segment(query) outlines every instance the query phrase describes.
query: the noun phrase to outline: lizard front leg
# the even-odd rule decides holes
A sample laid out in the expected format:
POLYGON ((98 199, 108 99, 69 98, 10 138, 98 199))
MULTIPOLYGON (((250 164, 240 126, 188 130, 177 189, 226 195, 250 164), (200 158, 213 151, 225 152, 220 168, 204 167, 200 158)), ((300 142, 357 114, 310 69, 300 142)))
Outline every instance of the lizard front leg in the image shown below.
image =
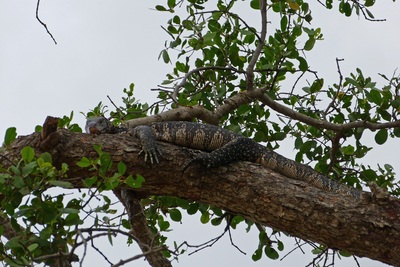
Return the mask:
POLYGON ((158 148, 156 141, 156 137, 154 133, 150 127, 148 126, 138 126, 134 128, 129 130, 129 134, 135 137, 140 139, 141 143, 142 150, 138 153, 140 154, 144 153, 146 162, 149 157, 151 164, 155 163, 153 162, 159 163, 158 159, 157 154, 161 155, 161 151, 158 148))

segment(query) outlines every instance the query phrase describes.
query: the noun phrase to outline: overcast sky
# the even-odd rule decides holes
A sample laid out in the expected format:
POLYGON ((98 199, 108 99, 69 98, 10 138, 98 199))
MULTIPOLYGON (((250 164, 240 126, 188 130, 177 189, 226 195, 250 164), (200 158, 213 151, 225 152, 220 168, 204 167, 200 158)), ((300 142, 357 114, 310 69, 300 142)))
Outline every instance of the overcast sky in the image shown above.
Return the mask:
MULTIPOLYGON (((167 37, 160 27, 169 16, 150 9, 163 1, 102 1, 94 0, 80 1, 74 0, 64 1, 54 0, 41 2, 40 17, 48 26, 58 43, 54 44, 43 28, 35 19, 36 1, 0 0, 0 136, 2 142, 5 130, 12 126, 17 127, 18 134, 24 135, 33 132, 35 125, 42 125, 47 115, 56 116, 69 115, 72 110, 75 114, 75 122, 84 125, 84 118, 79 112, 86 112, 102 101, 109 106, 107 94, 117 103, 121 103, 122 90, 132 82, 136 84, 136 98, 151 103, 157 95, 149 90, 160 84, 171 67, 156 59, 167 37)), ((345 58, 341 66, 344 76, 359 66, 366 76, 378 77, 377 73, 384 73, 389 76, 399 67, 400 61, 398 25, 400 25, 400 4, 385 0, 381 8, 372 9, 376 17, 386 18, 387 22, 368 22, 358 17, 346 18, 336 11, 314 10, 312 27, 321 27, 325 37, 308 56, 309 65, 330 83, 337 81, 335 58, 345 58)), ((258 243, 256 233, 248 235, 241 229, 233 233, 234 243, 248 254, 243 255, 230 245, 228 238, 210 248, 190 256, 182 255, 179 266, 305 266, 313 258, 309 255, 304 257, 299 251, 281 262, 274 262, 264 259, 254 264, 250 258, 258 243)), ((198 218, 185 217, 183 225, 176 225, 170 236, 178 241, 188 241, 194 244, 204 242, 218 235, 224 229, 200 225, 198 218)), ((399 142, 395 140, 388 145, 376 147, 376 152, 366 159, 368 164, 391 163, 399 173, 400 167, 396 153, 400 148, 399 142)), ((127 248, 122 240, 116 250, 107 246, 111 259, 123 259, 140 252, 135 248, 127 248)), ((95 263, 102 267, 107 264, 96 254, 87 260, 85 266, 95 263)), ((364 266, 386 266, 373 261, 362 261, 364 266)), ((357 266, 350 261, 336 262, 336 266, 357 266)), ((126 266, 148 266, 141 261, 126 266)), ((281 152, 288 157, 293 158, 289 149, 281 152)))

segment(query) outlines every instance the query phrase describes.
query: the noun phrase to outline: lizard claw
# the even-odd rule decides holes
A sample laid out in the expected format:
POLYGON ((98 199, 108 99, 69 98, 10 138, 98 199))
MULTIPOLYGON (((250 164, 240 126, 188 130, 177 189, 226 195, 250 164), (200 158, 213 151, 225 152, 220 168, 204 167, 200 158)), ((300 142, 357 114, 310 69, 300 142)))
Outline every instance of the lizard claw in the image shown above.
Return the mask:
POLYGON ((189 161, 185 164, 183 166, 181 169, 181 172, 185 172, 185 171, 189 166, 189 165, 195 161, 195 159, 193 159, 189 161))
POLYGON ((202 165, 203 165, 207 168, 211 167, 207 164, 206 165, 204 159, 200 157, 195 157, 197 158, 194 158, 185 163, 181 169, 181 172, 185 172, 188 167, 193 163, 197 162, 201 164, 202 165))
POLYGON ((154 164, 154 162, 159 163, 159 160, 157 156, 157 152, 159 155, 163 155, 162 154, 157 147, 149 149, 144 148, 139 152, 138 156, 140 156, 143 152, 144 154, 144 159, 145 163, 149 157, 151 165, 152 164, 154 164))

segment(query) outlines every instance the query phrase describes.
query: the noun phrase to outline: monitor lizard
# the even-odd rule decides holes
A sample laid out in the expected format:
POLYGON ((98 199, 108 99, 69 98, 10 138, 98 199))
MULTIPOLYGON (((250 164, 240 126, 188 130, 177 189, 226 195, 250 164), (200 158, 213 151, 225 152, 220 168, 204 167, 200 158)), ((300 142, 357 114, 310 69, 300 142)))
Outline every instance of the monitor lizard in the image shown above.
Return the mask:
POLYGON ((156 141, 168 142, 177 145, 209 152, 210 153, 201 153, 182 166, 183 172, 192 163, 197 162, 208 168, 218 167, 226 164, 238 161, 246 161, 258 163, 289 178, 305 181, 310 184, 320 189, 328 191, 360 198, 363 191, 351 187, 333 180, 328 177, 314 170, 310 167, 289 159, 273 151, 251 139, 218 126, 193 122, 179 121, 155 122, 148 125, 141 125, 130 129, 113 125, 109 120, 103 117, 91 117, 87 119, 85 130, 89 134, 101 134, 105 133, 112 134, 126 132, 141 140, 142 149, 139 154, 144 153, 145 161, 149 159, 151 163, 160 162, 157 155, 161 155, 161 151, 158 149, 156 141))

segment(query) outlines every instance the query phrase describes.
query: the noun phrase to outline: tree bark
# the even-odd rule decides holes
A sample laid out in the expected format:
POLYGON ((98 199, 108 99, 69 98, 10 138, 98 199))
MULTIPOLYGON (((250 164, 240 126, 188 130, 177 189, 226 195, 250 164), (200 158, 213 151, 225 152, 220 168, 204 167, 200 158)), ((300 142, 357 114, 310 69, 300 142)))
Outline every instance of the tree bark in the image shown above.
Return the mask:
POLYGON ((76 188, 83 187, 82 180, 95 174, 87 169, 80 168, 75 164, 83 157, 98 157, 92 146, 101 143, 103 151, 111 154, 115 163, 110 171, 110 175, 117 171, 116 166, 119 161, 123 161, 131 175, 141 174, 146 180, 141 188, 134 191, 152 195, 169 195, 206 203, 240 215, 250 220, 288 233, 306 240, 312 241, 362 257, 366 257, 400 267, 400 200, 392 198, 386 198, 366 200, 357 199, 351 196, 341 195, 320 190, 304 182, 290 179, 268 169, 253 163, 241 162, 213 169, 205 170, 193 166, 183 173, 180 169, 185 161, 190 159, 191 150, 165 143, 158 143, 162 154, 159 165, 152 165, 138 156, 140 149, 139 141, 126 134, 110 135, 106 134, 97 136, 69 132, 65 130, 57 130, 41 142, 40 134, 33 134, 18 138, 7 150, 2 152, 0 158, 2 166, 9 166, 10 162, 18 158, 23 147, 29 145, 35 148, 36 153, 47 151, 52 155, 54 165, 58 166, 65 162, 69 165, 68 178, 63 178, 74 184, 76 188))

